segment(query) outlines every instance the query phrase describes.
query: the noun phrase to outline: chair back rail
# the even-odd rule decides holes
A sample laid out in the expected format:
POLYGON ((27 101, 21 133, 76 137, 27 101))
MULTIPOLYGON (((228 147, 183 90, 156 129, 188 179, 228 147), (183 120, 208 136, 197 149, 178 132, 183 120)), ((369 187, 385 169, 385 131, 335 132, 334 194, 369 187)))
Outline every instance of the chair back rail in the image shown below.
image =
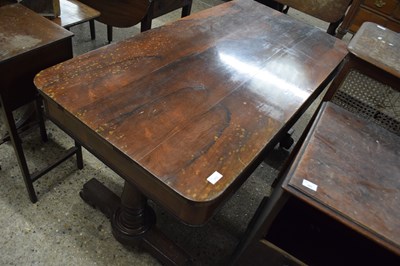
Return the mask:
POLYGON ((283 4, 322 20, 331 23, 337 22, 343 18, 352 0, 305 0, 301 1, 293 0, 277 0, 276 2, 283 4))

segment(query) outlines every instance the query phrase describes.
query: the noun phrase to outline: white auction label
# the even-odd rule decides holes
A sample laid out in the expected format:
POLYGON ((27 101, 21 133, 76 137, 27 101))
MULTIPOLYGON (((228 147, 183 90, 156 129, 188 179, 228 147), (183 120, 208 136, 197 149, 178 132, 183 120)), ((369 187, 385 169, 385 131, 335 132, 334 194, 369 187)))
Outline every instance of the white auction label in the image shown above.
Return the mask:
POLYGON ((223 175, 216 171, 208 177, 207 180, 208 181, 214 185, 215 184, 221 179, 223 175))
POLYGON ((317 191, 317 187, 319 187, 317 185, 305 179, 303 179, 302 184, 304 186, 314 191, 317 191))

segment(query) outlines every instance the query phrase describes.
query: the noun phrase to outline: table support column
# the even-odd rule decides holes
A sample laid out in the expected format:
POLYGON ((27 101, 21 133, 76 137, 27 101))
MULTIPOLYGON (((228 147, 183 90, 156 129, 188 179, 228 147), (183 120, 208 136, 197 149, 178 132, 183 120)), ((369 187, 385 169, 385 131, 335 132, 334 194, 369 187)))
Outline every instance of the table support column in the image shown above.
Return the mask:
POLYGON ((173 242, 158 229, 155 224, 156 220, 155 214, 152 208, 147 205, 147 198, 133 185, 125 181, 123 191, 120 198, 97 180, 94 178, 85 183, 80 194, 81 198, 87 203, 93 207, 98 208, 107 217, 111 219, 112 228, 112 232, 117 241, 125 245, 134 246, 140 245, 144 248, 165 265, 187 265, 190 261, 190 256, 182 249, 173 242))
POLYGON ((152 228, 156 220, 154 211, 148 206, 146 197, 132 185, 125 181, 125 183, 121 197, 121 206, 115 211, 111 220, 114 237, 120 242, 127 245, 131 245, 141 239, 146 232, 152 228))

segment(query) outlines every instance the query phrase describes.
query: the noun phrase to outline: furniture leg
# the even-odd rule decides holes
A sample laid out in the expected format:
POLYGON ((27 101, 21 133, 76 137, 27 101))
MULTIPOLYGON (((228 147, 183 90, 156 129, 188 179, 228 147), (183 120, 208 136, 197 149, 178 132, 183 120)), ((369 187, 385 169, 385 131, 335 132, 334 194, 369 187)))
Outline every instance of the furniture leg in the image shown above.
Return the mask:
POLYGON ((107 34, 108 42, 111 43, 113 39, 113 27, 109 25, 107 25, 107 34))
POLYGON ((182 7, 181 17, 184 17, 190 15, 191 11, 192 4, 192 0, 190 0, 188 4, 182 7))
MULTIPOLYGON (((78 169, 83 169, 83 162, 81 146, 79 143, 75 142, 75 146, 67 151, 65 155, 56 161, 39 171, 35 172, 32 175, 30 172, 27 163, 26 158, 23 151, 22 142, 18 134, 18 130, 14 118, 12 111, 3 104, 2 105, 2 110, 4 114, 4 118, 6 126, 8 133, 8 137, 12 144, 16 155, 17 159, 24 181, 30 199, 32 203, 37 203, 37 196, 34 188, 33 183, 42 176, 63 162, 70 157, 76 154, 77 164, 78 169)), ((35 99, 35 109, 38 117, 40 129, 41 136, 43 141, 47 141, 47 135, 41 108, 41 99, 35 99)))
POLYGON ((32 203, 37 202, 37 197, 33 186, 33 182, 30 175, 26 160, 23 150, 20 137, 19 138, 16 126, 14 122, 14 118, 11 110, 8 110, 3 103, 2 107, 4 116, 5 116, 5 121, 6 127, 8 131, 10 139, 17 157, 17 160, 22 173, 29 197, 32 203))
POLYGON ((98 181, 93 178, 84 185, 80 195, 83 200, 90 205, 99 209, 106 217, 111 218, 112 232, 117 241, 125 245, 134 246, 141 245, 160 261, 167 265, 182 265, 189 262, 189 255, 164 235, 155 225, 156 219, 154 211, 147 204, 147 198, 133 185, 125 181, 124 189, 120 198, 98 181))
POLYGON ((151 28, 152 20, 150 16, 148 15, 146 15, 141 22, 141 32, 143 32, 149 30, 151 28))
POLYGON ((132 185, 125 181, 125 183, 121 197, 121 205, 114 213, 111 221, 113 230, 114 237, 120 242, 127 245, 131 245, 141 238, 155 223, 155 213, 147 204, 147 199, 132 185))
POLYGON ((82 148, 80 144, 76 140, 75 143, 75 151, 77 164, 77 168, 81 170, 82 168, 83 170, 83 161, 82 148))
POLYGON ((94 19, 90 19, 92 20, 89 20, 90 31, 91 39, 94 40, 95 40, 96 36, 95 29, 95 24, 94 19))
POLYGON ((147 30, 151 29, 152 21, 153 17, 154 1, 152 1, 149 8, 147 13, 143 19, 142 18, 141 25, 141 32, 147 31, 147 30))
POLYGON ((292 127, 289 131, 284 134, 279 142, 279 147, 283 148, 288 150, 293 145, 294 141, 293 137, 292 136, 294 132, 294 130, 292 127))
POLYGON ((340 39, 342 39, 346 33, 347 33, 350 26, 353 21, 354 17, 358 11, 361 4, 361 0, 353 0, 344 18, 342 23, 340 25, 335 36, 340 39))
POLYGON ((266 241, 263 240, 276 217, 286 203, 290 196, 290 195, 283 190, 280 185, 283 179, 283 177, 278 185, 274 190, 270 198, 265 197, 260 204, 248 225, 246 231, 243 236, 232 255, 232 259, 229 265, 245 265, 251 260, 255 247, 262 245, 266 252, 271 256, 271 261, 273 265, 298 265, 302 264, 298 260, 281 250, 275 248, 266 241), (267 242, 268 245, 264 244, 267 242))
POLYGON ((342 23, 343 19, 342 17, 342 19, 336 22, 330 23, 328 29, 327 28, 327 33, 333 36, 334 36, 336 35, 336 31, 339 25, 342 23))
POLYGON ((342 68, 336 77, 332 82, 332 83, 324 96, 323 101, 327 101, 331 100, 334 95, 345 79, 353 67, 353 61, 349 60, 349 58, 345 58, 343 67, 342 68))
MULTIPOLYGON (((42 129, 44 129, 44 123, 40 125, 40 117, 38 117, 38 111, 37 107, 32 104, 28 104, 24 106, 22 106, 20 111, 22 114, 15 122, 15 126, 17 130, 17 133, 20 134, 38 123, 40 127, 42 139, 45 143, 47 140, 47 134, 45 137, 43 134, 42 129), (36 114, 36 120, 32 117, 36 114)), ((6 131, 4 135, 2 136, 0 140, 0 144, 2 144, 6 142, 11 140, 10 135, 9 137, 9 132, 6 131)))
POLYGON ((41 98, 38 97, 35 102, 35 107, 37 118, 39 125, 41 137, 44 142, 46 142, 48 141, 48 137, 46 132, 42 109, 42 102, 41 98))

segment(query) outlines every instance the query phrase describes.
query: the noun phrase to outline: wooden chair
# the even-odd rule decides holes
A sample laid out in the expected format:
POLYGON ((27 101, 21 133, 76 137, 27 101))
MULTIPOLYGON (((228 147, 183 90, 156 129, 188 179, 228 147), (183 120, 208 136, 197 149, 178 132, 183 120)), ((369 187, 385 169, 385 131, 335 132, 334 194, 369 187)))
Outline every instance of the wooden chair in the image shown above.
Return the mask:
MULTIPOLYGON (((153 19, 178 9, 182 7, 182 17, 189 15, 191 11, 192 0, 129 0, 121 1, 123 0, 79 0, 83 3, 101 12, 101 16, 95 19, 107 25, 107 31, 108 41, 111 42, 113 38, 112 33, 112 27, 131 27, 141 22, 141 32, 145 31, 151 28, 151 23, 153 19)), ((91 27, 95 26, 91 21, 91 27)))
POLYGON ((330 1, 322 0, 308 0, 304 1, 290 0, 256 0, 282 12, 287 13, 289 7, 293 8, 314 17, 326 22, 330 23, 330 24, 327 30, 328 33, 334 36, 336 35, 336 30, 342 22, 342 24, 339 29, 337 37, 342 38, 347 31, 349 26, 350 26, 350 22, 346 20, 344 21, 346 13, 350 4, 352 5, 348 12, 349 14, 355 13, 360 3, 360 0, 351 1, 353 0, 334 0, 330 1))

